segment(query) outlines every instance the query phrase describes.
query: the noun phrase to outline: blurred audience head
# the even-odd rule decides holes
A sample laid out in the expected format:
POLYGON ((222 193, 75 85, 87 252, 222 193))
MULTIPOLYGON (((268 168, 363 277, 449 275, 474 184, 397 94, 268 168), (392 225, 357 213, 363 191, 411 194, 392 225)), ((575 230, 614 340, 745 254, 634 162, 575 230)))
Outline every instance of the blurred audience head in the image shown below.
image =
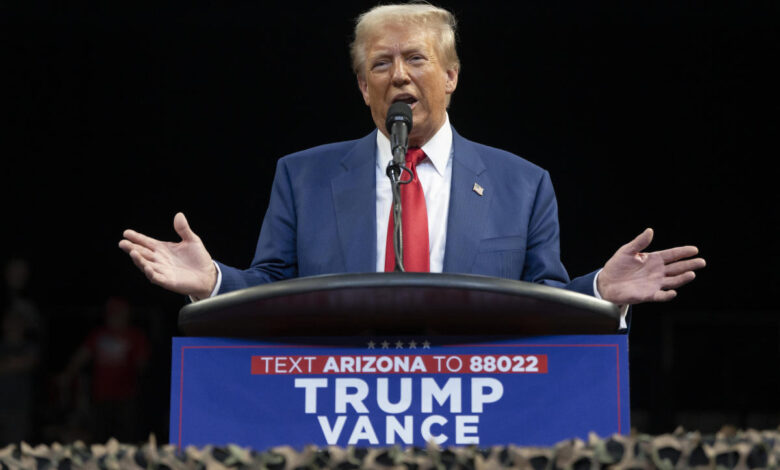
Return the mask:
POLYGON ((110 298, 106 301, 105 310, 105 323, 111 330, 121 330, 126 328, 130 325, 131 309, 128 300, 123 297, 115 296, 110 298))
POLYGON ((5 276, 6 284, 10 291, 15 292, 21 291, 27 284, 30 274, 30 267, 28 261, 22 258, 13 258, 7 262, 5 268, 5 276))

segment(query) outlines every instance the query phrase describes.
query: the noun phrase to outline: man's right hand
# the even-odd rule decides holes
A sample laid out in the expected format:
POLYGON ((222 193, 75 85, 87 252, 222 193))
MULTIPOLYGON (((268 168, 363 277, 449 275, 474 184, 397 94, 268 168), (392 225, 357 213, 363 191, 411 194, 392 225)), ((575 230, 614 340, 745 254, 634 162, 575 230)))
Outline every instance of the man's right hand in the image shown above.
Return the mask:
POLYGON ((129 229, 123 232, 124 239, 119 242, 119 247, 130 255, 132 260, 151 282, 174 292, 191 296, 196 299, 208 298, 216 285, 217 271, 211 257, 199 237, 191 230, 183 213, 176 213, 174 220, 174 228, 182 240, 177 243, 160 241, 129 229))

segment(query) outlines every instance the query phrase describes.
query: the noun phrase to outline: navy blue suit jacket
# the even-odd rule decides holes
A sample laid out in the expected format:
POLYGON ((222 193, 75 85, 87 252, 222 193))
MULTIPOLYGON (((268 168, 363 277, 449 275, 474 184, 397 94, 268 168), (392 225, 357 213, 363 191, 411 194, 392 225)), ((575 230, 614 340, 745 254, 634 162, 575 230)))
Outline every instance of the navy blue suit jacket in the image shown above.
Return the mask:
MULTIPOLYGON (((324 145, 286 156, 278 161, 268 209, 263 221, 254 259, 249 269, 241 270, 220 264, 222 275, 221 293, 284 279, 333 273, 376 272, 376 136, 375 131, 361 139, 324 145)), ((557 205, 549 174, 537 166, 513 154, 470 141, 453 132, 453 158, 451 190, 443 271, 450 273, 478 274, 547 284, 592 295, 595 272, 571 281, 560 259, 557 205), (474 182, 485 188, 482 197, 473 191, 474 182)))

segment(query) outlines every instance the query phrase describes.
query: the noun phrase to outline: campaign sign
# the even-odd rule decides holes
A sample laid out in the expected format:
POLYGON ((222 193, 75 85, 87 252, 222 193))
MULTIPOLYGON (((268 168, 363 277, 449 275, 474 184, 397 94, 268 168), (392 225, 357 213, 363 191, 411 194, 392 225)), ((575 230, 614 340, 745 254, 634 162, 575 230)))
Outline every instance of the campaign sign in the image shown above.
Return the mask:
POLYGON ((307 444, 349 446, 423 445, 432 441, 442 446, 461 445, 548 445, 575 437, 585 438, 591 430, 601 436, 630 431, 627 335, 598 335, 594 336, 558 336, 515 339, 391 338, 363 338, 297 339, 281 342, 260 342, 252 340, 191 337, 174 338, 171 399, 170 441, 180 446, 225 445, 231 443, 261 449, 280 445, 303 446, 307 444))

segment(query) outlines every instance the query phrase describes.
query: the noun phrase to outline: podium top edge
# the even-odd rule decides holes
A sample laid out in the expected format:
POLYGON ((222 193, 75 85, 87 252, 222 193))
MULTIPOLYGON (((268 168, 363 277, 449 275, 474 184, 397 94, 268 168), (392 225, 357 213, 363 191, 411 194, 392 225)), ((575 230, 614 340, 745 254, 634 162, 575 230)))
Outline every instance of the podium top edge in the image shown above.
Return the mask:
MULTIPOLYGON (((562 308, 581 312, 601 322, 618 324, 620 315, 619 306, 591 296, 559 288, 527 282, 486 276, 443 273, 373 273, 332 274, 290 279, 243 289, 185 305, 179 312, 179 325, 186 333, 189 325, 215 320, 223 312, 245 308, 250 305, 262 306, 304 295, 338 293, 354 290, 364 290, 368 292, 413 292, 446 293, 455 291, 492 294, 508 298, 517 298, 554 308, 562 308)), ((265 313, 258 313, 258 319, 262 319, 265 313)))

